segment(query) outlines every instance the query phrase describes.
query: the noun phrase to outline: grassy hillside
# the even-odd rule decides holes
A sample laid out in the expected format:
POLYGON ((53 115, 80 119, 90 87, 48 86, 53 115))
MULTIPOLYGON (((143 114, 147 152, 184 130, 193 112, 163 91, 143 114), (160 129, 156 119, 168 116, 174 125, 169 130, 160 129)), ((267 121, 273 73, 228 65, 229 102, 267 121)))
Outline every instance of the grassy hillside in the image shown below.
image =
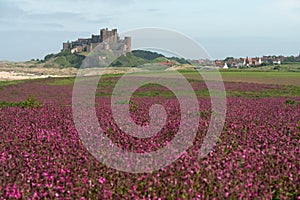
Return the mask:
POLYGON ((44 67, 49 68, 66 68, 73 67, 78 68, 81 66, 82 62, 85 58, 85 56, 77 54, 73 54, 69 51, 65 51, 55 54, 50 54, 46 56, 45 56, 44 60, 40 61, 40 63, 45 63, 44 67))
POLYGON ((139 57, 136 56, 131 52, 124 55, 115 60, 111 65, 113 67, 136 67, 144 64, 149 63, 149 60, 139 57))
POLYGON ((164 57, 164 55, 156 53, 156 52, 147 51, 143 50, 135 50, 133 51, 132 52, 132 53, 134 56, 148 60, 153 60, 157 58, 164 57))
MULTIPOLYGON (((141 68, 145 67, 145 64, 154 64, 164 62, 171 62, 177 65, 184 64, 188 64, 188 61, 183 58, 172 57, 170 58, 158 53, 149 51, 139 50, 135 50, 125 55, 118 58, 118 59, 113 62, 111 66, 116 67, 137 67, 141 68)), ((147 65, 148 68, 151 65, 147 65)), ((159 65, 154 65, 157 66, 159 65)))
POLYGON ((174 62, 180 64, 190 64, 187 60, 183 58, 173 57, 165 57, 164 55, 154 52, 142 50, 135 50, 131 52, 137 57, 143 58, 144 59, 149 60, 155 63, 160 62, 170 62, 168 61, 174 62))

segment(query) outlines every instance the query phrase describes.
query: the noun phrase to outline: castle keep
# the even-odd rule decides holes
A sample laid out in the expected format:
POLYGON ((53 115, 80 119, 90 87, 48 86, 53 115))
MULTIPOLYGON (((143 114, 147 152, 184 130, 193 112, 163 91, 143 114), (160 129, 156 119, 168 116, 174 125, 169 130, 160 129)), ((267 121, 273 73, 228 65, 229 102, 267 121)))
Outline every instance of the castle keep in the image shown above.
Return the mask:
POLYGON ((101 29, 100 31, 100 35, 92 35, 91 38, 84 39, 82 38, 77 39, 76 41, 63 43, 63 47, 62 51, 66 51, 70 49, 71 53, 90 52, 98 45, 101 43, 104 44, 106 50, 110 50, 110 44, 118 44, 120 47, 123 54, 125 54, 131 51, 131 37, 125 37, 124 39, 120 39, 116 29, 108 30, 107 28, 105 29, 101 29))

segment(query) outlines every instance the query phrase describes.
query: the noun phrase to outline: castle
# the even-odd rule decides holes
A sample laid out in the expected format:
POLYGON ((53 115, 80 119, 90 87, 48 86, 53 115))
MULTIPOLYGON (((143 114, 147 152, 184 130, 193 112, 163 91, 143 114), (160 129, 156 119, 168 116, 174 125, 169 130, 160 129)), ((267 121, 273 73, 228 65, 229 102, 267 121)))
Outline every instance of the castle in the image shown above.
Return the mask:
POLYGON ((125 54, 131 51, 131 37, 125 37, 124 39, 120 39, 119 35, 118 34, 117 29, 108 30, 108 28, 104 29, 100 29, 100 35, 92 35, 91 38, 83 39, 85 38, 80 38, 76 40, 77 41, 63 43, 63 47, 62 51, 66 51, 68 50, 72 52, 70 53, 91 52, 97 46, 101 43, 104 44, 105 50, 110 50, 110 44, 118 44, 120 47, 123 54, 125 54))

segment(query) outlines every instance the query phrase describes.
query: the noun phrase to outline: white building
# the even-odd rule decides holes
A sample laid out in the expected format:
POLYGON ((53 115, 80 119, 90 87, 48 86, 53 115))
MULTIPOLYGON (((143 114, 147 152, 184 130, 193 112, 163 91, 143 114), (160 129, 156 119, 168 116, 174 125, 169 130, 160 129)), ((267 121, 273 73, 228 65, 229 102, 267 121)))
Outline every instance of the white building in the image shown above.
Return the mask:
POLYGON ((226 62, 223 68, 224 69, 229 69, 229 68, 227 64, 226 62))
POLYGON ((273 61, 273 64, 276 65, 281 65, 281 61, 279 60, 277 61, 273 61))

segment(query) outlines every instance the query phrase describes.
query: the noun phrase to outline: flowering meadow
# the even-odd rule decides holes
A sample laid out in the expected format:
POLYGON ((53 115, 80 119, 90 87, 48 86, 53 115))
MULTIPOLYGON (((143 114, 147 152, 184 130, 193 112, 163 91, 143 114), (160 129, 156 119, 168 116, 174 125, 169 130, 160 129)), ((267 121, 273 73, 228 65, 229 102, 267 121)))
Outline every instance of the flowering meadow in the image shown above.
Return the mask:
MULTIPOLYGON (((0 87, 0 156, 0 199, 157 199, 300 199, 300 87, 249 83, 240 83, 226 82, 227 100, 227 113, 225 125, 216 145, 206 158, 199 159, 197 154, 208 128, 211 114, 211 105, 208 91, 204 82, 190 79, 190 83, 195 90, 199 101, 199 126, 193 146, 176 161, 167 167, 150 173, 136 174, 123 172, 107 167, 91 155, 82 144, 73 121, 72 110, 72 91, 74 79, 70 78, 32 80, 0 87), (37 102, 37 106, 22 106, 30 96, 32 102, 37 102)), ((137 124, 144 125, 149 123, 149 107, 155 103, 163 105, 168 115, 166 124, 158 134, 151 138, 137 139, 119 130, 111 114, 110 103, 110 95, 118 76, 107 76, 100 82, 96 95, 96 110, 99 122, 108 137, 119 146, 129 151, 140 152, 148 152, 157 150, 174 137, 180 123, 179 105, 177 100, 167 88, 155 85, 144 86, 137 90, 131 99, 130 108, 131 116, 137 124)))

